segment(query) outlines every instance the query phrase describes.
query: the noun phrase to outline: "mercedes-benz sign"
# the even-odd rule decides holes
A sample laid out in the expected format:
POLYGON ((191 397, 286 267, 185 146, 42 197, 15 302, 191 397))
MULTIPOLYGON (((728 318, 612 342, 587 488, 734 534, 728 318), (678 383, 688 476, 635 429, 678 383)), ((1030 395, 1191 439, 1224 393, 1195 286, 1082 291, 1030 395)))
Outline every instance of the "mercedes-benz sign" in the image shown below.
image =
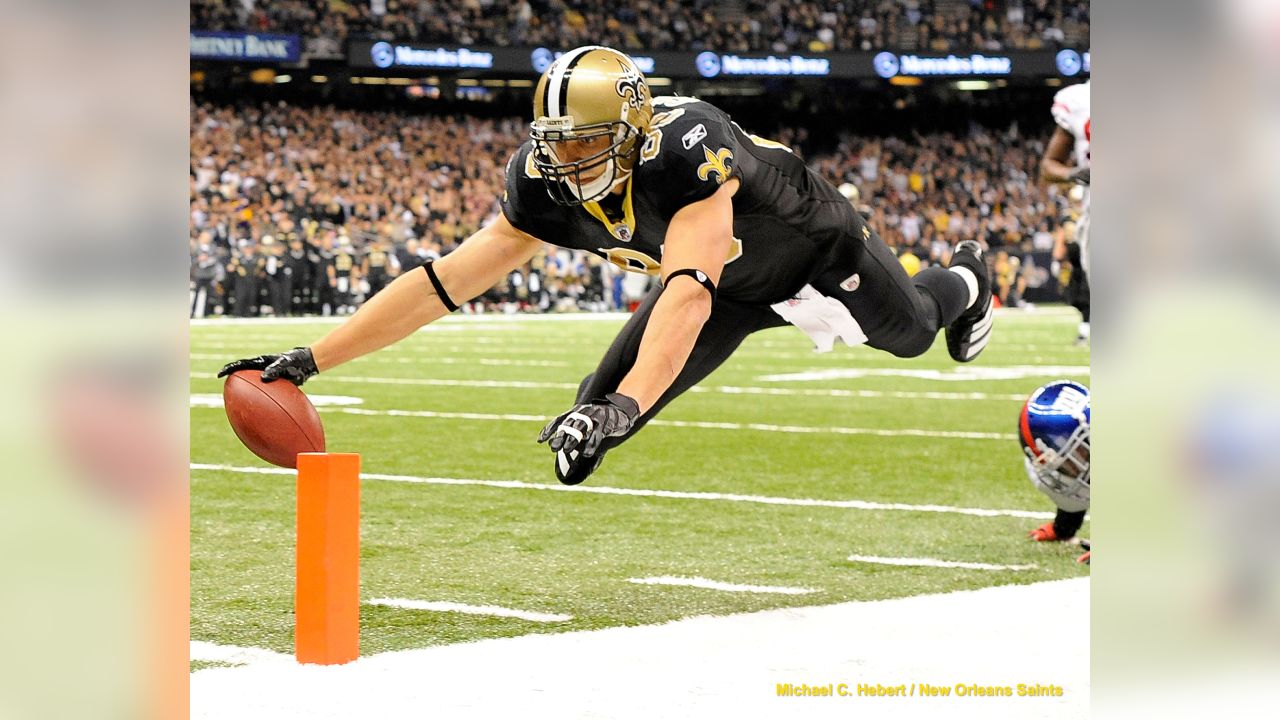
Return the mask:
POLYGON ((897 75, 899 71, 899 62, 898 58, 894 53, 888 52, 880 52, 873 59, 873 66, 876 74, 883 78, 891 78, 897 75))
POLYGON ((547 48, 543 47, 538 47, 531 52, 531 62, 533 70, 538 73, 543 73, 556 58, 556 54, 547 48))
POLYGON ((1073 76, 1079 73, 1083 65, 1081 57, 1077 51, 1070 49, 1064 49, 1057 53, 1056 58, 1056 63, 1058 71, 1063 75, 1068 76, 1073 76))
POLYGON ((373 64, 379 68, 389 68, 395 63, 395 55, 393 47, 388 42, 377 42, 372 46, 370 51, 373 64))
POLYGON ((721 63, 719 55, 714 52, 707 51, 699 54, 695 60, 695 66, 699 74, 703 77, 709 78, 717 76, 720 72, 721 68, 721 63))

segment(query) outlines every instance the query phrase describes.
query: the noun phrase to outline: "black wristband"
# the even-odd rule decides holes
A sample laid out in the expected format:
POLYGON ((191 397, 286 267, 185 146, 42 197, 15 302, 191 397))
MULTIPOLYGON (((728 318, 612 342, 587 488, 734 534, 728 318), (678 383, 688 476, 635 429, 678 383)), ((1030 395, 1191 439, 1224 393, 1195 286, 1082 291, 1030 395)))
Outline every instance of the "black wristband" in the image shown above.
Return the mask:
POLYGON ((452 312, 459 309, 446 292, 432 266, 433 261, 427 261, 423 266, 426 273, 437 295, 448 310, 452 312))
POLYGON ((640 414, 638 402, 629 396, 617 392, 606 394, 605 400, 622 409, 633 422, 638 418, 640 414))
POLYGON ((715 285, 703 271, 691 268, 684 268, 672 272, 668 275, 663 283, 664 287, 669 284, 672 279, 678 276, 684 275, 692 278, 704 287, 710 295, 713 302, 715 300, 717 289, 715 285))

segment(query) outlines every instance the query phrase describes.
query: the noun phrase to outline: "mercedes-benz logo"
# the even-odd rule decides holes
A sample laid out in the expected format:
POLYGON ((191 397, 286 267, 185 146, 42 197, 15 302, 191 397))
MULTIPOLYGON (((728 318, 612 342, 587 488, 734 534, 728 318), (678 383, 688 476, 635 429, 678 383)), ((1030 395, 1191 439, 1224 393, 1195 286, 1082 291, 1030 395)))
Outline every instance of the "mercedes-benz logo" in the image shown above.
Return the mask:
POLYGON ((373 45, 370 51, 373 64, 379 68, 387 68, 392 66, 395 61, 395 56, 393 47, 388 42, 378 42, 373 45))
POLYGON ((538 47, 531 52, 531 61, 533 70, 538 73, 544 73, 554 60, 554 53, 546 47, 538 47))
POLYGON ((1064 49, 1057 53, 1056 58, 1056 63, 1058 71, 1063 75, 1068 76, 1073 76, 1080 72, 1083 65, 1081 57, 1077 51, 1069 49, 1064 49))
POLYGON ((696 56, 695 61, 695 66, 699 74, 704 77, 709 78, 717 76, 721 70, 721 63, 719 55, 715 52, 705 51, 696 56))
POLYGON ((893 53, 889 52, 880 52, 873 59, 873 66, 876 74, 883 78, 892 78, 898 74, 900 68, 898 56, 893 53))

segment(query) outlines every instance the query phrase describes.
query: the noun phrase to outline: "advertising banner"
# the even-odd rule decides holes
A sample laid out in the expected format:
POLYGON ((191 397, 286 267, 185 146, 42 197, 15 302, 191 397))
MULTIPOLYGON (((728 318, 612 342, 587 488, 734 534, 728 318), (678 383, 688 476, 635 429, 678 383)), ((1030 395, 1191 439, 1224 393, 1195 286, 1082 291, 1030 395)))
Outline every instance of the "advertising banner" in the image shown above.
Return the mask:
POLYGON ((242 32, 222 32, 191 30, 189 42, 191 59, 205 60, 278 62, 283 63, 297 63, 301 56, 301 42, 298 35, 265 34, 242 32))

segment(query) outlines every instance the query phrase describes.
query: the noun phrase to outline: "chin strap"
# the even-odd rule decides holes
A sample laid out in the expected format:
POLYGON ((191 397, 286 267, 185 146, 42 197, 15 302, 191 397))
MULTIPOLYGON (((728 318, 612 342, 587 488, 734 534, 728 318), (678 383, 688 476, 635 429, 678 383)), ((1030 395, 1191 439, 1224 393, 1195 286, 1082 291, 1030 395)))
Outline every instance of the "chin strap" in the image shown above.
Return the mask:
POLYGON ((685 268, 676 270, 668 274, 663 284, 664 288, 668 285, 673 278, 684 275, 692 278, 706 289, 710 295, 713 303, 717 293, 717 289, 715 285, 703 271, 691 268, 685 268))

